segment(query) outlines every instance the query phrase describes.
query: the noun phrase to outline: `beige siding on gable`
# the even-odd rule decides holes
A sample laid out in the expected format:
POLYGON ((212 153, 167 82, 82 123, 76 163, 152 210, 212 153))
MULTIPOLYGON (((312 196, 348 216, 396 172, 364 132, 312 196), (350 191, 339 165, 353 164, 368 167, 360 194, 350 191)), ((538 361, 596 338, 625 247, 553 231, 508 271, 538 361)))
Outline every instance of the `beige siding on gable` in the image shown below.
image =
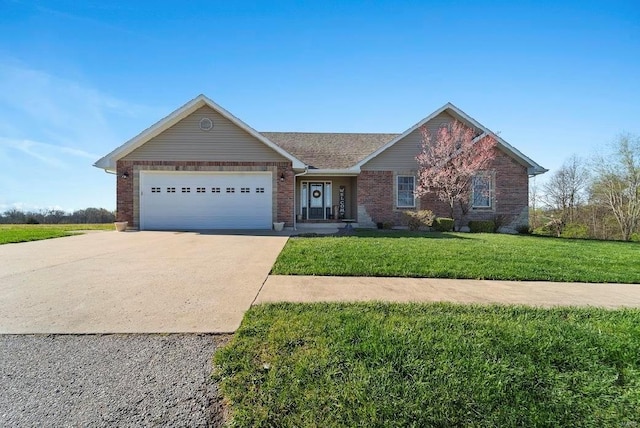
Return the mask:
POLYGON ((126 156, 121 159, 126 160, 204 161, 243 161, 248 162, 271 161, 277 162, 288 161, 284 157, 209 107, 204 106, 126 156), (209 131, 200 130, 200 120, 205 117, 210 118, 215 126, 209 131))
MULTIPOLYGON (((422 136, 420 128, 418 128, 365 164, 360 168, 363 170, 381 171, 386 170, 416 170, 418 166, 417 164, 416 157, 420 150, 422 142, 422 136)), ((442 125, 453 121, 454 119, 450 114, 443 112, 427 123, 427 125, 431 132, 435 132, 442 125)))

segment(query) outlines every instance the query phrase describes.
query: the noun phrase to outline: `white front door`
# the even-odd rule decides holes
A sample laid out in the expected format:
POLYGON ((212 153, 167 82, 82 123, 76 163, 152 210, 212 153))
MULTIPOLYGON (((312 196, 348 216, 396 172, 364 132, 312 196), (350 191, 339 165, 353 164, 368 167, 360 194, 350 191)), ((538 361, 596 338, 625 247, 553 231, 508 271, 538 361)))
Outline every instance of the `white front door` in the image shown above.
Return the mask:
POLYGON ((186 230, 209 229, 271 229, 272 221, 272 174, 268 172, 223 172, 141 171, 140 176, 140 230, 186 230))

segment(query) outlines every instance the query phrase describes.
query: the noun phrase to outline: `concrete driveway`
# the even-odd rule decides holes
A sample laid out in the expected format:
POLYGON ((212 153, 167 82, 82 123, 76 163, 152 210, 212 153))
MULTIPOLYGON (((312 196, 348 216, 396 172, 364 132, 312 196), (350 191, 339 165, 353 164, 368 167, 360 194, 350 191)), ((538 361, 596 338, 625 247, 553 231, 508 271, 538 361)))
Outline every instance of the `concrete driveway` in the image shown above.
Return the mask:
POLYGON ((95 232, 71 237, 0 246, 0 334, 44 333, 112 333, 233 332, 239 325, 243 315, 255 299, 279 253, 287 241, 287 236, 269 236, 168 232, 95 232))

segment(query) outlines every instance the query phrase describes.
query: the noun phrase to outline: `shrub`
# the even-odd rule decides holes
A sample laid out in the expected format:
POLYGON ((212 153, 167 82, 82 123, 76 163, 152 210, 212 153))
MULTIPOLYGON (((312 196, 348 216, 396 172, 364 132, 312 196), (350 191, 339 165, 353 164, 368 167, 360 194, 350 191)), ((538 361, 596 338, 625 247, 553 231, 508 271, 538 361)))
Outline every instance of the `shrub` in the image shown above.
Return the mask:
POLYGON ((516 226, 515 230, 520 234, 527 235, 529 235, 533 233, 533 231, 531 227, 529 225, 525 224, 521 224, 517 226, 516 226))
POLYGON ((469 221, 468 225, 471 233, 493 233, 496 231, 496 227, 494 221, 488 220, 481 220, 479 221, 469 221))
POLYGON ((383 225, 383 229, 388 230, 393 229, 394 225, 394 223, 392 222, 384 222, 383 225))
POLYGON ((630 239, 630 241, 635 242, 640 242, 640 233, 636 232, 636 233, 631 234, 630 239))
POLYGON ((532 234, 536 235, 547 236, 553 236, 553 235, 549 229, 544 226, 541 226, 534 229, 533 228, 532 234))
POLYGON ((549 222, 541 226, 534 229, 532 234, 547 236, 551 236, 560 237, 564 226, 564 222, 560 219, 556 219, 552 218, 549 222))
POLYGON ((568 223, 563 229, 560 236, 564 238, 589 238, 589 229, 587 225, 578 223, 568 223))
POLYGON ((511 217, 507 215, 503 214, 495 214, 493 218, 494 228, 493 232, 498 232, 500 228, 510 223, 511 219, 511 217))
POLYGON ((437 217, 433 223, 432 227, 437 231, 441 232, 445 232, 452 231, 454 226, 454 219, 449 218, 445 218, 437 217))
POLYGON ((26 221, 24 222, 27 224, 40 224, 40 223, 36 218, 32 217, 27 217, 26 221))
POLYGON ((422 227, 428 227, 432 226, 435 216, 432 211, 428 210, 422 210, 418 211, 405 211, 404 215, 407 219, 408 226, 409 230, 413 231, 417 231, 422 227))

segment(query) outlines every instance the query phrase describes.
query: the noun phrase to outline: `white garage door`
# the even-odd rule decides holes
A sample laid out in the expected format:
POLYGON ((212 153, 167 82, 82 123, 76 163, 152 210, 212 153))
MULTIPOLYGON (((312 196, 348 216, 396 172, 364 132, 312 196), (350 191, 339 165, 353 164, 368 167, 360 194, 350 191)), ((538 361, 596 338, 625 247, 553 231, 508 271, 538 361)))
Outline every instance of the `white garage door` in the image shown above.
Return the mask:
POLYGON ((184 230, 207 229, 270 229, 272 222, 272 176, 270 172, 229 173, 225 172, 190 172, 142 171, 140 175, 140 229, 145 230, 184 230))

